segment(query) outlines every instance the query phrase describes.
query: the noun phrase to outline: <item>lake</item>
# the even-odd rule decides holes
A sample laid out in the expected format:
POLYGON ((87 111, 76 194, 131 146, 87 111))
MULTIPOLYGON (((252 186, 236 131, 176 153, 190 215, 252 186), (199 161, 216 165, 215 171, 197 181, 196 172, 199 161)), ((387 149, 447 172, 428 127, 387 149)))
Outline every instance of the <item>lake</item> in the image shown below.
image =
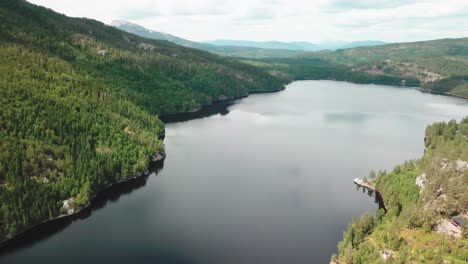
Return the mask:
POLYGON ((330 81, 302 81, 289 84, 284 92, 253 95, 247 98, 209 108, 200 113, 167 117, 166 140, 167 159, 147 177, 114 187, 99 196, 92 208, 75 217, 45 224, 26 233, 3 248, 0 263, 147 263, 262 264, 290 263, 294 264, 327 263, 351 220, 367 211, 374 213, 377 207, 373 198, 356 189, 352 179, 368 175, 370 170, 390 169, 405 160, 419 158, 424 152, 424 130, 427 125, 436 121, 459 120, 468 114, 468 103, 462 99, 422 93, 414 89, 373 85, 363 85, 330 81))

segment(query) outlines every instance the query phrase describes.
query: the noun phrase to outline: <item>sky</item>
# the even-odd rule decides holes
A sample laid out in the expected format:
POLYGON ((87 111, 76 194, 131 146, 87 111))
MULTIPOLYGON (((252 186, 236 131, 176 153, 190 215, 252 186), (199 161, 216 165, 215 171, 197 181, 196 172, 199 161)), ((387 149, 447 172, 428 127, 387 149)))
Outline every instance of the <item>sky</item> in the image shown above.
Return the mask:
POLYGON ((446 38, 468 37, 468 0, 111 0, 27 0, 33 3, 44 6, 69 16, 92 18, 108 24, 114 20, 126 20, 156 31, 164 32, 195 41, 222 39, 228 39, 262 41, 307 41, 315 43, 338 41, 378 40, 390 42, 402 42, 446 38))

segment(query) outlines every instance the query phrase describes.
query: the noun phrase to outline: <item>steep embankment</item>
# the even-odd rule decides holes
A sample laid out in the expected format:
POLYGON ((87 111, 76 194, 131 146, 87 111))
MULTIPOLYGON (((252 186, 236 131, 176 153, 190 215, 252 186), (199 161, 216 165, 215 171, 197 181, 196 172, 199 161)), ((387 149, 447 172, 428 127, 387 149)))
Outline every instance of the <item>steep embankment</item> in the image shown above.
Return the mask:
MULTIPOLYGON (((468 118, 458 124, 454 121, 447 123, 437 123, 427 127, 425 140, 426 148, 424 156, 419 160, 406 162, 402 165, 397 165, 391 173, 379 171, 376 175, 376 186, 383 195, 388 213, 379 210, 375 217, 370 214, 365 215, 351 223, 338 247, 339 255, 331 259, 336 263, 468 263, 468 229, 466 225, 468 214, 468 118), (458 227, 450 222, 455 217, 465 218, 465 225, 458 227)), ((370 177, 374 178, 375 173, 371 173, 370 177)))
POLYGON ((156 114, 195 110, 216 100, 243 97, 254 91, 268 91, 282 89, 285 81, 272 76, 260 69, 206 52, 182 47, 166 42, 147 39, 127 33, 93 20, 71 18, 21 0, 2 0, 0 4, 0 235, 0 241, 9 238, 32 225, 85 206, 96 193, 115 182, 123 181, 146 172, 151 159, 164 153, 162 140, 164 128, 156 114))

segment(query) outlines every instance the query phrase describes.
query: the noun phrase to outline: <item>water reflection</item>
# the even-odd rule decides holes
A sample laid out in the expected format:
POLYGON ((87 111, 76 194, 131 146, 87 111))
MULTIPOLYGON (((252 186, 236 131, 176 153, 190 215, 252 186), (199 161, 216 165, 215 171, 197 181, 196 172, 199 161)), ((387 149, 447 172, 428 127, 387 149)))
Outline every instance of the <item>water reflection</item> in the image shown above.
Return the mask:
MULTIPOLYGON (((158 162, 154 162, 150 165, 148 175, 125 182, 114 185, 103 191, 93 199, 90 206, 78 214, 68 217, 58 219, 41 224, 28 230, 1 244, 0 245, 0 257, 12 254, 23 249, 25 249, 46 240, 54 235, 59 234, 74 222, 84 220, 90 217, 92 213, 103 208, 109 203, 117 202, 120 198, 137 190, 145 186, 150 175, 156 174, 164 168, 164 160, 158 162)), ((159 117, 165 124, 172 123, 183 122, 213 116, 218 114, 224 116, 229 114, 229 107, 235 104, 236 100, 227 100, 218 102, 214 104, 202 107, 201 111, 163 115, 159 117)), ((171 259, 170 263, 193 263, 181 257, 177 257, 172 254, 167 254, 167 256, 160 256, 160 259, 171 259)))
POLYGON ((390 169, 403 160, 420 157, 424 149, 423 135, 426 124, 452 118, 462 119, 468 112, 466 104, 458 106, 453 112, 458 114, 450 117, 426 104, 457 103, 462 100, 423 94, 411 89, 389 89, 381 87, 322 81, 294 83, 284 92, 269 95, 253 96, 239 102, 207 107, 199 113, 165 116, 164 122, 182 122, 167 125, 167 136, 165 143, 168 157, 160 174, 143 182, 144 187, 120 199, 122 192, 114 198, 107 196, 107 206, 85 220, 76 222, 46 239, 0 258, 0 263, 65 263, 69 264, 94 263, 162 263, 171 264, 190 263, 223 264, 292 263, 297 264, 328 263, 350 221, 367 211, 375 209, 374 199, 353 189, 353 179, 358 175, 367 175, 371 170, 390 169), (368 119, 351 114, 351 121, 342 120, 344 115, 332 113, 369 113, 368 119), (405 115, 413 115, 415 119, 401 118, 405 115), (204 118, 188 122, 183 122, 193 118, 204 118), (328 112, 331 119, 324 120, 328 112))
POLYGON ((158 174, 164 167, 164 161, 152 162, 147 175, 114 185, 101 192, 91 201, 91 205, 86 209, 75 215, 58 219, 41 224, 28 230, 1 244, 0 249, 0 256, 3 256, 15 253, 17 251, 30 247, 51 237, 61 232, 75 221, 80 221, 90 217, 92 213, 105 207, 109 203, 117 202, 120 198, 130 193, 145 186, 149 177, 149 176, 158 174))
POLYGON ((385 205, 384 200, 380 192, 374 191, 370 189, 356 185, 356 189, 357 191, 362 190, 363 195, 364 194, 368 193, 366 194, 370 197, 375 197, 374 202, 379 205, 379 209, 383 209, 386 213, 387 211, 387 209, 385 205))
POLYGON ((160 115, 159 117, 163 122, 167 124, 171 123, 184 122, 192 120, 197 119, 208 117, 215 115, 220 115, 224 116, 230 113, 228 108, 232 105, 235 104, 236 100, 229 100, 227 101, 221 101, 214 104, 205 106, 201 108, 201 110, 194 112, 181 113, 171 114, 160 115))
POLYGON ((366 121, 371 118, 372 118, 372 115, 368 113, 356 112, 334 112, 330 113, 325 113, 324 116, 325 121, 330 122, 336 122, 355 123, 361 123, 366 121))

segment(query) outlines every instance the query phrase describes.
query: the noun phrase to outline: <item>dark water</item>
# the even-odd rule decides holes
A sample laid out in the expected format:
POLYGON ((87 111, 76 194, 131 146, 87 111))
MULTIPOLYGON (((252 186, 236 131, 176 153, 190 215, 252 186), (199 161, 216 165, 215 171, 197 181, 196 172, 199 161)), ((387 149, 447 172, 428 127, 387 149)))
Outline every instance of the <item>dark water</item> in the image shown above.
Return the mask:
POLYGON ((33 230, 4 248, 0 263, 191 263, 224 264, 327 263, 350 220, 368 210, 374 212, 377 206, 373 199, 356 190, 352 179, 366 175, 373 169, 389 169, 406 159, 421 157, 423 150, 423 136, 426 125, 435 121, 463 118, 468 114, 468 105, 465 100, 421 93, 415 90, 390 87, 326 81, 307 81, 290 84, 282 93, 254 95, 236 102, 210 109, 203 115, 170 117, 180 122, 168 124, 165 139, 168 157, 163 165, 155 168, 159 173, 114 188, 101 195, 92 209, 77 217, 47 224, 33 230), (186 121, 194 116, 199 119, 186 121))

